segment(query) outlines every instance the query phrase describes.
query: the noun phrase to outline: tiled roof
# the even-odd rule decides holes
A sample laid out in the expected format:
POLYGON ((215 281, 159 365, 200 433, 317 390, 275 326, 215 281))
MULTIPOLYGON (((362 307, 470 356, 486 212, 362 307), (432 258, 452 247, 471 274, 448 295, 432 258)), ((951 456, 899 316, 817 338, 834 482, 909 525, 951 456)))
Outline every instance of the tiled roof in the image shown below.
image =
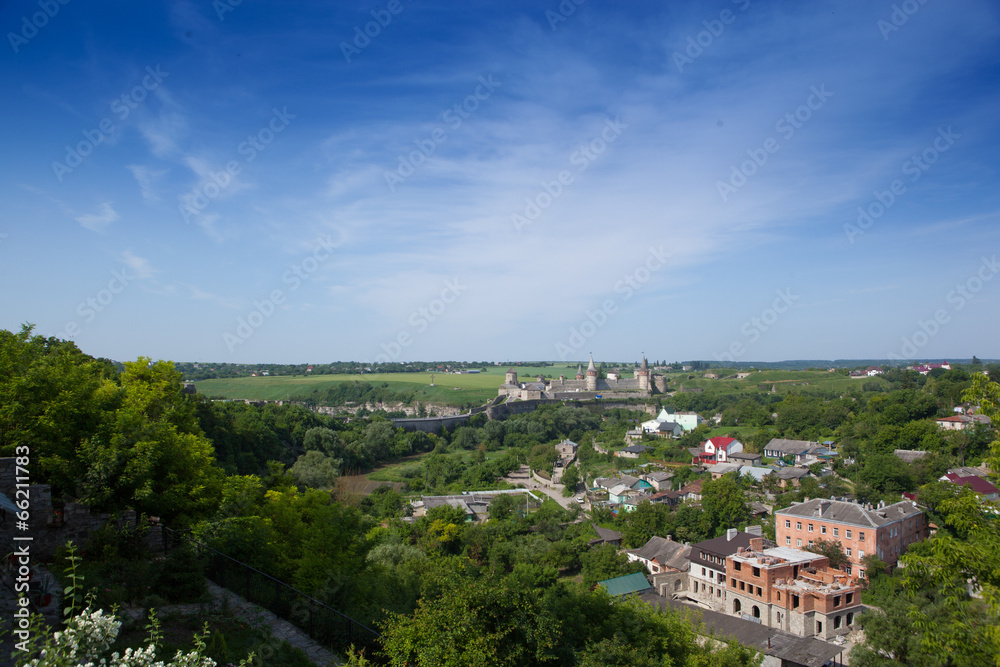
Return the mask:
POLYGON ((691 547, 682 543, 653 535, 644 546, 628 552, 648 561, 655 561, 661 565, 665 565, 683 571, 687 569, 689 561, 688 557, 691 547))
POLYGON ((819 446, 819 443, 810 441, 793 440, 774 438, 763 448, 767 451, 778 451, 784 454, 794 454, 796 455, 808 452, 813 448, 819 446))
POLYGON ((1000 492, 994 485, 987 480, 977 476, 967 476, 963 477, 955 474, 946 475, 948 480, 955 484, 963 486, 967 486, 977 493, 987 495, 1000 492))

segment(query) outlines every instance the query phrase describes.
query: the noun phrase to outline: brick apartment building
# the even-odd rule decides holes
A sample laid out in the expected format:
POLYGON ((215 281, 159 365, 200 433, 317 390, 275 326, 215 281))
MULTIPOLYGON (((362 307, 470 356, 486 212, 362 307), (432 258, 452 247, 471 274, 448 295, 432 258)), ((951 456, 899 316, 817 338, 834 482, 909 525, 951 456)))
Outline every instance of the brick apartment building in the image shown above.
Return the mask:
POLYGON ((727 593, 726 612, 775 628, 801 636, 827 640, 850 631, 862 609, 860 589, 856 578, 830 566, 828 557, 788 547, 762 549, 762 540, 755 538, 748 549, 742 549, 727 559, 727 593))
POLYGON ((803 548, 820 539, 839 542, 850 562, 846 571, 861 578, 865 576, 862 559, 872 552, 888 565, 894 566, 910 544, 927 538, 929 533, 927 518, 922 509, 910 501, 873 507, 851 502, 823 499, 812 499, 775 512, 776 540, 779 547, 803 548))

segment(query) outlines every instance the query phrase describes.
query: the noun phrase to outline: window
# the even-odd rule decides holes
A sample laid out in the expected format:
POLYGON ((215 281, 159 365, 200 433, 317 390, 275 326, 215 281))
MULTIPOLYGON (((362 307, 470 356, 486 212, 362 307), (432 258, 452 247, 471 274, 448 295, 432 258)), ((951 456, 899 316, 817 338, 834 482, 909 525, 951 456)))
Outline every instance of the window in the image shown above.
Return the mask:
POLYGON ((701 570, 702 576, 706 576, 706 568, 702 567, 701 570))
POLYGON ((762 597, 762 591, 761 587, 756 587, 756 592, 757 596, 762 597))
POLYGON ((791 526, 791 521, 786 519, 785 522, 785 526, 786 528, 790 528, 791 526))
POLYGON ((865 541, 865 532, 863 531, 859 531, 859 541, 865 541))
POLYGON ((822 628, 822 622, 818 621, 816 623, 816 630, 817 634, 822 634, 823 629, 822 628))
POLYGON ((797 595, 793 595, 792 598, 792 608, 795 609, 799 607, 799 596, 797 595))
POLYGON ((835 527, 833 529, 833 536, 835 537, 839 537, 839 528, 835 527))
POLYGON ((827 528, 825 525, 821 525, 820 529, 820 533, 823 535, 826 535, 827 533, 827 528))
MULTIPOLYGON (((781 595, 780 591, 777 591, 776 594, 776 600, 779 601, 781 600, 781 595)), ((780 621, 780 615, 778 620, 780 621)))
POLYGON ((845 596, 845 604, 848 605, 852 604, 853 600, 853 593, 847 593, 845 596))
POLYGON ((860 569, 858 571, 858 575, 859 579, 864 579, 864 570, 860 569))
POLYGON ((714 587, 709 587, 709 595, 710 595, 714 594, 714 587))
POLYGON ((854 613, 848 613, 846 617, 846 624, 849 626, 853 624, 854 613))
POLYGON ((802 539, 798 538, 800 539, 796 539, 796 545, 797 547, 801 547, 802 545, 802 539))
POLYGON ((813 532, 813 524, 811 523, 809 524, 808 525, 808 532, 813 532))
POLYGON ((814 543, 813 540, 809 540, 808 542, 808 546, 812 547, 814 543))
POLYGON ((865 551, 861 550, 859 550, 859 559, 864 559, 865 557, 865 551))
POLYGON ((735 589, 737 585, 735 578, 731 579, 731 587, 735 589))
POLYGON ((790 536, 786 536, 785 540, 785 544, 789 546, 791 545, 791 540, 790 536))
POLYGON ((800 522, 796 522, 796 530, 801 530, 802 528, 802 523, 800 522))
POLYGON ((834 597, 833 602, 833 606, 835 607, 840 606, 841 598, 839 595, 834 597))
POLYGON ((745 591, 745 582, 741 581, 739 583, 739 587, 741 591, 745 591))
POLYGON ((760 568, 758 567, 753 567, 752 569, 752 573, 754 577, 759 577, 760 575, 760 568))
POLYGON ((733 609, 734 613, 740 613, 741 611, 741 603, 739 599, 735 599, 737 600, 734 600, 734 604, 733 609))
POLYGON ((837 629, 841 627, 841 617, 837 615, 834 619, 834 629, 837 629))
POLYGON ((852 532, 849 528, 847 531, 846 529, 846 539, 852 539, 852 532))
POLYGON ((721 587, 719 590, 718 588, 716 592, 717 596, 717 597, 721 597, 722 591, 721 587))
POLYGON ((848 547, 846 550, 846 556, 851 557, 852 555, 852 548, 848 547))
POLYGON ((733 562, 734 570, 737 571, 741 571, 741 564, 738 560, 733 562))

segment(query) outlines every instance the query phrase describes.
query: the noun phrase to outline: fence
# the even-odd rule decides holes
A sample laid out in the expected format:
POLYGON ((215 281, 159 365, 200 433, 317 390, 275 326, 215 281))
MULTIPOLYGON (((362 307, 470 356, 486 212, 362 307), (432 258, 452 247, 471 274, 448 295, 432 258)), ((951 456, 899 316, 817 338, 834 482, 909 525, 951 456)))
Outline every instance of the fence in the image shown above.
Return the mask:
POLYGON ((164 544, 167 549, 185 539, 202 555, 207 556, 206 578, 220 586, 240 595, 245 599, 272 612, 277 616, 295 625, 317 642, 342 655, 351 645, 373 658, 379 647, 378 640, 381 636, 378 632, 289 585, 190 537, 166 527, 164 544))

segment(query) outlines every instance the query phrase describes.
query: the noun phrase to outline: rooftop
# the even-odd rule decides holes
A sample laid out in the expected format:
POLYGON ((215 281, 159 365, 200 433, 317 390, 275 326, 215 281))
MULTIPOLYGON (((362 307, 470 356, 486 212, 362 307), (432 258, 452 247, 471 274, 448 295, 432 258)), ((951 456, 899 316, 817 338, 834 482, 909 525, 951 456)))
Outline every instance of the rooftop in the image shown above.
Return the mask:
POLYGON ((831 499, 814 499, 800 503, 795 503, 789 507, 775 512, 776 515, 783 515, 808 518, 818 518, 856 526, 876 528, 900 520, 921 514, 923 510, 910 501, 904 501, 882 507, 864 506, 856 503, 831 499))

